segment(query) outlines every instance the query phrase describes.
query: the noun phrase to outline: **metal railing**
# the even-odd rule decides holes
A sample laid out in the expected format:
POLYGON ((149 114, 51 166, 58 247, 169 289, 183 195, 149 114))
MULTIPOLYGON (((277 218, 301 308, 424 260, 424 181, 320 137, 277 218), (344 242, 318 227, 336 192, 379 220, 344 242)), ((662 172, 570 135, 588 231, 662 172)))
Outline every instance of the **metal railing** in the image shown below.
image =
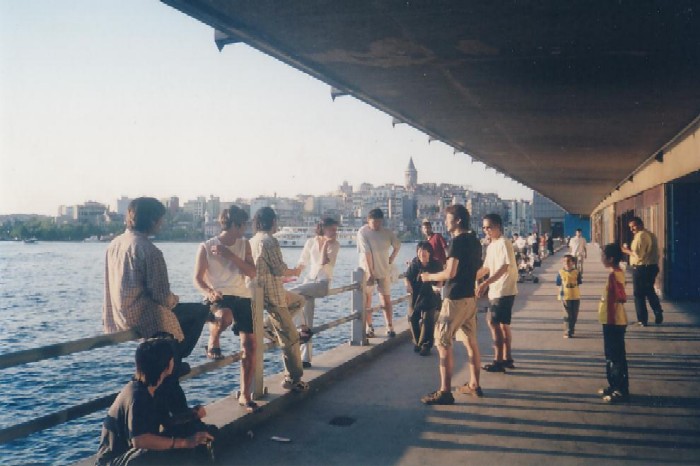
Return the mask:
MULTIPOLYGON (((0 370, 30 363, 136 340, 141 337, 134 329, 121 332, 93 337, 0 355, 0 370)), ((115 392, 101 397, 18 424, 0 430, 0 445, 11 441, 85 416, 109 407, 119 393, 115 392)), ((351 314, 312 328, 313 333, 317 334, 351 321, 350 345, 368 345, 365 327, 365 317, 367 312, 376 312, 382 306, 375 306, 368 309, 364 309, 364 294, 363 271, 359 268, 351 273, 351 285, 330 289, 327 296, 332 296, 351 291, 351 314)), ((258 399, 264 397, 267 391, 264 385, 263 365, 264 359, 264 352, 277 346, 277 342, 264 343, 263 330, 263 288, 257 285, 254 288, 253 302, 254 332, 257 348, 263 348, 263 351, 256 351, 253 382, 253 398, 258 399)), ((240 361, 243 353, 239 351, 221 359, 208 362, 191 368, 190 372, 182 376, 180 380, 193 378, 240 361)), ((408 300, 408 294, 391 301, 395 304, 408 300)))

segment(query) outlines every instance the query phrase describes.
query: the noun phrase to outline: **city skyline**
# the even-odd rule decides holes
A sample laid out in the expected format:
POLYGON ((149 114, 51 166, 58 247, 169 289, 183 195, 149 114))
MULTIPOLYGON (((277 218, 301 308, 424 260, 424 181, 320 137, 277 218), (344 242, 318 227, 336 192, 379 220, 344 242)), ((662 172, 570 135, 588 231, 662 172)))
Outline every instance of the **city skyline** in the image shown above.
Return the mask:
POLYGON ((532 198, 532 191, 500 175, 438 141, 428 143, 428 136, 403 123, 393 127, 391 117, 350 96, 331 100, 329 86, 240 43, 216 51, 212 29, 160 3, 87 1, 37 2, 0 2, 0 214, 55 215, 57 205, 75 205, 89 200, 110 203, 122 196, 178 197, 189 200, 208 192, 226 200, 264 196, 322 195, 333 191, 340 182, 402 185, 404 168, 411 156, 420 172, 419 183, 468 185, 478 192, 494 192, 505 198, 532 198))

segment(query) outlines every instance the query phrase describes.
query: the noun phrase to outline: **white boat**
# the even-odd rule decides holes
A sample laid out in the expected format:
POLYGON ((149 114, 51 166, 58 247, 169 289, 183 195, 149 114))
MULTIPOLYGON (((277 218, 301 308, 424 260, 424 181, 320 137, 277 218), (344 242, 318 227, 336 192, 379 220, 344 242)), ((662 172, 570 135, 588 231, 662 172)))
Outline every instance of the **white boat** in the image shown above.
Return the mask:
MULTIPOLYGON (((315 228, 311 227, 288 226, 284 226, 273 235, 278 241, 281 247, 303 247, 307 240, 315 236, 315 228)), ((337 239, 341 247, 356 247, 356 230, 351 228, 342 227, 338 229, 337 239)))
POLYGON ((99 242, 100 240, 99 236, 93 235, 89 237, 84 239, 83 242, 99 242))

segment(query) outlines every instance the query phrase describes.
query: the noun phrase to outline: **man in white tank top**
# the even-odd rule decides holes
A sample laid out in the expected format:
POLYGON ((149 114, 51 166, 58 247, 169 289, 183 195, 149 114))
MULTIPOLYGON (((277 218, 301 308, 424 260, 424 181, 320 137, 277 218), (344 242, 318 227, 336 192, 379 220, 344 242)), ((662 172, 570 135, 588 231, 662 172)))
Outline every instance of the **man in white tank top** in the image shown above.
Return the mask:
MULTIPOLYGON (((315 298, 327 297, 340 245, 336 238, 337 234, 338 222, 334 219, 329 217, 324 219, 316 226, 316 236, 307 240, 297 266, 308 270, 304 283, 290 290, 306 298, 302 316, 304 324, 309 328, 313 328, 313 323, 315 308, 315 298)), ((302 366, 310 369, 312 356, 312 345, 310 340, 301 345, 302 366)))
POLYGON ((240 337, 244 355, 241 360, 242 368, 240 404, 251 412, 258 410, 258 406, 251 398, 254 357, 256 351, 253 326, 251 291, 248 285, 249 280, 257 275, 249 242, 243 236, 249 215, 237 206, 232 206, 222 212, 219 218, 222 231, 219 235, 201 244, 196 258, 194 284, 211 304, 211 310, 215 317, 215 321, 210 323, 210 335, 207 347, 207 357, 214 359, 224 358, 220 346, 220 337, 223 331, 233 323, 233 332, 240 337))

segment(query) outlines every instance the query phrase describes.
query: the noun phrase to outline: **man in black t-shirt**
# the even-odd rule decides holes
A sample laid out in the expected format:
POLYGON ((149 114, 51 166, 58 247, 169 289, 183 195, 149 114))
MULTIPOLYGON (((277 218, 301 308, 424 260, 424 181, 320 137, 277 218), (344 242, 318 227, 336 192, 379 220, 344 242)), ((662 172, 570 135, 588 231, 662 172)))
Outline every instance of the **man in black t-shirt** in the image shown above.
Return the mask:
POLYGON ((186 449, 190 452, 197 447, 213 440, 213 436, 205 431, 197 432, 186 438, 177 438, 159 430, 163 420, 154 398, 155 391, 172 372, 174 363, 172 345, 164 339, 151 339, 140 344, 136 352, 136 377, 124 387, 111 406, 103 425, 101 439, 96 462, 97 466, 132 466, 146 464, 166 464, 173 465, 194 459, 190 454, 182 454, 182 450, 176 453, 175 449, 186 449))
POLYGON ((444 298, 435 331, 435 340, 440 356, 440 389, 423 397, 421 401, 426 404, 448 405, 454 403, 454 398, 451 392, 451 385, 454 368, 454 359, 452 341, 455 336, 465 344, 469 357, 470 381, 458 389, 462 393, 477 396, 484 396, 479 384, 480 366, 480 355, 477 341, 476 326, 476 314, 475 281, 476 273, 481 264, 481 245, 475 234, 468 230, 469 222, 469 213, 463 205, 456 204, 447 207, 445 224, 452 238, 448 251, 446 267, 441 273, 422 273, 421 278, 424 282, 433 281, 445 281, 444 298))

